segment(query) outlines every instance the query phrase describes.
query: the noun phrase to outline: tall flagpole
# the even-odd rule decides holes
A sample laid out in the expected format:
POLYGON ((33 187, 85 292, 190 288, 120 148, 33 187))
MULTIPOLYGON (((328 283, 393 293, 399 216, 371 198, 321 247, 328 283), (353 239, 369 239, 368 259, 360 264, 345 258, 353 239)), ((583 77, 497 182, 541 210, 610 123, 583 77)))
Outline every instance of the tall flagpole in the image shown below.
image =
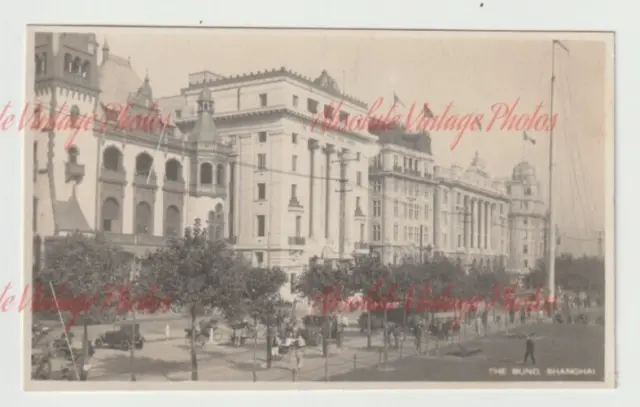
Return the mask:
POLYGON ((549 201, 549 221, 548 226, 549 230, 548 247, 548 257, 547 261, 548 273, 549 297, 549 311, 551 316, 555 297, 555 252, 556 247, 555 243, 556 239, 555 220, 553 204, 553 171, 554 167, 553 158, 554 149, 553 134, 553 129, 554 125, 553 118, 554 89, 555 81, 555 52, 556 40, 552 40, 551 76, 550 85, 550 124, 549 137, 549 183, 548 187, 549 201))

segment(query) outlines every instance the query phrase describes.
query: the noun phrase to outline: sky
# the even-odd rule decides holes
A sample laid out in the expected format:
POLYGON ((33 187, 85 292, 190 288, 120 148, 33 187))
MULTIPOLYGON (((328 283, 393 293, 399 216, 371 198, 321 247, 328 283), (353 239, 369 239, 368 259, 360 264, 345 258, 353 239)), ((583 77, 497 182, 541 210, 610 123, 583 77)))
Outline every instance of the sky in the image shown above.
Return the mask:
POLYGON ((386 113, 392 104, 394 92, 405 107, 398 106, 397 112, 403 115, 413 103, 418 108, 427 102, 434 115, 440 115, 450 103, 449 115, 482 114, 482 131, 465 131, 456 148, 449 148, 456 132, 435 129, 431 131, 433 152, 436 164, 447 166, 455 163, 466 169, 476 152, 485 160, 487 170, 492 177, 508 178, 517 163, 525 159, 534 166, 548 203, 549 131, 525 130, 535 144, 525 143, 522 130, 501 128, 504 118, 489 126, 498 106, 511 106, 518 101, 512 115, 533 115, 538 105, 542 104, 538 114, 549 114, 551 86, 552 38, 560 39, 568 51, 555 46, 554 114, 558 116, 554 131, 554 208, 563 251, 597 253, 597 233, 605 229, 605 189, 606 85, 607 46, 600 38, 514 34, 499 33, 475 34, 376 31, 181 29, 92 28, 86 31, 95 32, 101 45, 108 38, 111 53, 131 59, 132 66, 142 79, 148 70, 155 98, 174 95, 187 85, 189 73, 206 70, 225 76, 283 67, 315 79, 324 68, 334 77, 343 91, 370 104, 383 97, 380 112, 386 113))

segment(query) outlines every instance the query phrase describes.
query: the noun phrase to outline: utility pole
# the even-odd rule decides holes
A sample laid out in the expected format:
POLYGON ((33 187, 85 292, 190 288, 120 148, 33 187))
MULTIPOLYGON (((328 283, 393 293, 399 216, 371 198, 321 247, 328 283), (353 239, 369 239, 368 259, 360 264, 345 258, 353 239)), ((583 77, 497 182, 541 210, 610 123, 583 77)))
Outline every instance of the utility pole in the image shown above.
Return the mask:
POLYGON ((348 181, 347 174, 347 165, 349 161, 359 161, 359 155, 355 158, 348 158, 349 149, 343 149, 339 156, 338 160, 334 161, 340 164, 340 180, 339 178, 340 188, 336 192, 340 193, 339 238, 339 258, 341 262, 344 259, 346 227, 346 193, 352 191, 345 188, 348 181))
POLYGON ((422 264, 424 263, 423 254, 424 249, 423 244, 423 225, 420 225, 420 244, 419 251, 420 264, 422 264))

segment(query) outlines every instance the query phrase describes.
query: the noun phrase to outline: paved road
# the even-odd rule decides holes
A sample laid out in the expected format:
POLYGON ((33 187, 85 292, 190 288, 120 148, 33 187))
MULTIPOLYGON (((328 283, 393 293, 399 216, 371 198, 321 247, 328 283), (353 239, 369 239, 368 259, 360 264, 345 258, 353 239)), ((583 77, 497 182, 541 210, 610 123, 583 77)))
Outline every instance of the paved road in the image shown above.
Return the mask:
POLYGON ((462 357, 454 345, 447 350, 442 350, 439 356, 405 358, 388 364, 387 368, 372 368, 360 369, 331 377, 330 381, 560 381, 604 381, 604 327, 596 325, 537 324, 531 326, 514 328, 507 334, 473 340, 464 344, 465 350, 478 353, 462 357), (535 333, 536 365, 523 365, 524 347, 524 340, 517 334, 535 333), (564 368, 593 369, 593 372, 582 370, 547 372, 549 368, 557 369, 564 368), (500 373, 499 368, 506 369, 500 373))

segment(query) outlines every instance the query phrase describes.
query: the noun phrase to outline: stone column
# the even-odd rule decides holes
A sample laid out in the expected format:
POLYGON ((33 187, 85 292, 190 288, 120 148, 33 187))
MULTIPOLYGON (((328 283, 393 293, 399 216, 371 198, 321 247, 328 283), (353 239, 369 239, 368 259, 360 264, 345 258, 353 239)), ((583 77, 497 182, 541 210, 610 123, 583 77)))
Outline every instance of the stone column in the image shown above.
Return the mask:
POLYGON ((483 204, 484 200, 478 200, 478 206, 477 211, 478 215, 477 220, 478 218, 478 226, 477 245, 478 249, 482 249, 483 247, 482 243, 483 229, 483 204))
POLYGON ((475 227, 476 219, 476 201, 474 198, 470 198, 470 223, 469 221, 470 227, 470 241, 469 239, 470 244, 469 247, 474 249, 475 245, 475 241, 476 225, 475 227))
POLYGON ((469 238, 470 228, 470 204, 468 196, 464 196, 463 205, 463 245, 465 249, 469 248, 469 244, 470 240, 469 238))
POLYGON ((309 236, 310 238, 314 237, 314 206, 315 192, 314 187, 316 182, 315 177, 315 153, 319 146, 317 140, 313 139, 308 139, 308 146, 310 157, 309 187, 309 209, 308 213, 309 219, 309 236))
POLYGON ((326 184, 325 193, 325 238, 328 239, 330 238, 330 225, 331 203, 330 196, 331 198, 331 156, 335 151, 335 147, 331 144, 327 144, 323 150, 325 154, 326 158, 326 163, 325 186, 326 184))
POLYGON ((484 220, 485 224, 484 233, 484 248, 487 249, 489 248, 489 243, 488 245, 489 237, 490 226, 489 217, 489 202, 485 202, 484 211, 485 209, 485 216, 484 220))

